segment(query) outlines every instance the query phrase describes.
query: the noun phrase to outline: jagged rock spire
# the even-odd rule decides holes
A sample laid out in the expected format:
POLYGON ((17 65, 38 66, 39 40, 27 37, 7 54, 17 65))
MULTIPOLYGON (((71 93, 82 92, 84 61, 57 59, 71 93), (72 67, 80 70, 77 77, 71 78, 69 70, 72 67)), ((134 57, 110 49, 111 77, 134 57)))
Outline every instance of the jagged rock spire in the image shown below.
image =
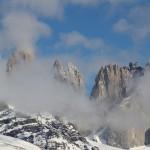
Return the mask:
POLYGON ((83 79, 81 74, 79 70, 73 63, 69 62, 65 68, 62 64, 61 64, 59 60, 55 60, 53 66, 55 72, 54 77, 58 80, 62 82, 65 82, 73 86, 73 87, 78 89, 79 88, 83 87, 84 85, 83 79))
POLYGON ((96 75, 95 83, 94 87, 93 87, 91 95, 93 98, 106 97, 112 98, 125 97, 126 93, 126 85, 129 80, 131 77, 131 75, 128 69, 129 68, 124 67, 120 67, 116 64, 114 65, 108 65, 104 67, 101 67, 101 68, 97 76, 96 75))
POLYGON ((33 51, 29 50, 23 50, 19 51, 15 51, 10 57, 7 62, 6 71, 9 72, 13 71, 13 70, 16 66, 16 65, 21 63, 22 62, 31 62, 33 60, 34 56, 34 55, 33 51))

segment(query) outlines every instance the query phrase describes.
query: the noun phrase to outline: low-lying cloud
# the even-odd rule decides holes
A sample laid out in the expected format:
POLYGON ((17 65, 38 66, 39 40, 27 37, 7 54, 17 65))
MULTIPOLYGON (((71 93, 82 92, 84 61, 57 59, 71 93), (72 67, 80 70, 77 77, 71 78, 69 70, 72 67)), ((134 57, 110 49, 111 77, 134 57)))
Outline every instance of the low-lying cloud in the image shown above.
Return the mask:
POLYGON ((10 74, 5 72, 5 63, 0 62, 0 101, 4 101, 13 106, 19 111, 27 113, 30 112, 30 113, 47 112, 51 113, 54 115, 65 117, 69 120, 76 123, 83 129, 96 128, 99 123, 101 123, 100 119, 101 114, 97 115, 100 111, 95 110, 97 109, 96 104, 89 100, 89 98, 83 94, 74 91, 71 86, 63 84, 54 79, 53 75, 54 75, 53 69, 51 67, 49 63, 45 61, 41 60, 33 62, 32 64, 26 64, 18 65, 10 74))
POLYGON ((14 106, 17 110, 22 112, 29 113, 48 112, 54 115, 63 117, 72 122, 78 125, 79 129, 83 131, 91 130, 95 131, 101 127, 107 125, 112 127, 118 129, 124 130, 132 128, 148 128, 150 123, 149 118, 149 96, 150 98, 149 89, 150 81, 149 77, 149 73, 146 73, 144 77, 140 78, 137 84, 135 91, 129 98, 124 100, 121 105, 116 105, 113 109, 109 107, 110 105, 102 101, 90 100, 88 96, 83 93, 75 91, 71 86, 67 84, 63 84, 55 79, 54 78, 54 74, 53 69, 49 61, 40 59, 34 61, 30 64, 26 63, 19 65, 18 64, 11 73, 5 73, 6 66, 6 62, 1 60, 0 65, 0 100, 14 106))

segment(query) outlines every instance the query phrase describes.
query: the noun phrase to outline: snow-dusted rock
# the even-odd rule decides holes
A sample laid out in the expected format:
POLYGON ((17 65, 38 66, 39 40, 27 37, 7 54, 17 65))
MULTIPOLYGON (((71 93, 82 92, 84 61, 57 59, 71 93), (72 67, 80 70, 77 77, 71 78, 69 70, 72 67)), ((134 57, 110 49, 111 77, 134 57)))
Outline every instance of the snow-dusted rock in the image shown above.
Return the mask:
POLYGON ((80 134, 76 129, 72 123, 66 122, 65 123, 58 118, 55 117, 47 113, 41 114, 37 114, 30 116, 16 112, 16 111, 9 108, 1 111, 0 112, 0 132, 1 134, 21 139, 31 143, 40 147, 41 149, 46 150, 53 150, 51 149, 58 150, 70 150, 68 149, 75 150, 96 150, 99 148, 95 146, 94 146, 89 142, 88 142, 86 138, 80 135, 80 134))
POLYGON ((67 67, 64 67, 63 64, 59 63, 61 62, 57 60, 56 59, 53 65, 54 71, 54 77, 59 81, 64 82, 72 86, 76 89, 80 89, 84 87, 84 84, 82 76, 78 68, 73 64, 69 62, 67 65, 67 67))

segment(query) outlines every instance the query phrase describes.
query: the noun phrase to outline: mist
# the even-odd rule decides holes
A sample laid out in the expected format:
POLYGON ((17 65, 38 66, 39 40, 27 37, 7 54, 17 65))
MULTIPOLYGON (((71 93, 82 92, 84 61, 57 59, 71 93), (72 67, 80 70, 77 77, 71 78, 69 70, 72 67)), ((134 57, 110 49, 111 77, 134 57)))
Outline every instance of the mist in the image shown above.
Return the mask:
POLYGON ((36 45, 39 39, 44 36, 50 36, 52 31, 50 27, 46 24, 45 23, 38 20, 34 15, 30 14, 27 12, 19 12, 13 11, 13 12, 5 14, 2 19, 1 24, 2 27, 0 33, 1 33, 0 38, 0 49, 1 51, 6 50, 24 51, 32 53, 34 53, 37 48, 36 45))
POLYGON ((10 105, 14 106, 16 110, 26 113, 33 113, 48 112, 56 116, 64 117, 68 120, 75 123, 75 124, 79 125, 79 128, 88 129, 92 128, 94 129, 98 128, 98 126, 102 121, 101 114, 99 109, 94 102, 89 100, 88 96, 83 93, 75 91, 71 86, 67 84, 63 84, 54 79, 54 74, 53 70, 52 65, 49 60, 38 59, 30 63, 25 63, 17 66, 12 72, 8 73, 6 71, 6 62, 4 61, 0 62, 0 101, 4 101, 10 105))
POLYGON ((150 120, 149 116, 150 112, 149 105, 150 107, 150 91, 149 93, 150 85, 150 71, 146 71, 144 76, 137 78, 138 79, 133 79, 132 84, 133 85, 129 85, 135 88, 133 90, 127 98, 123 99, 123 101, 110 112, 109 113, 106 120, 107 120, 107 125, 114 128, 115 129, 125 130, 132 129, 140 129, 144 130, 149 128, 150 126, 150 120))
POLYGON ((117 105, 112 109, 110 109, 108 104, 99 99, 100 100, 91 100, 88 95, 83 92, 74 90, 74 89, 71 85, 62 83, 54 78, 54 72, 52 64, 53 60, 39 58, 29 63, 26 62, 22 64, 16 66, 11 73, 6 72, 6 61, 1 59, 0 66, 0 100, 5 102, 15 107, 14 108, 18 111, 30 114, 36 113, 47 112, 56 116, 59 116, 72 122, 78 126, 81 131, 87 131, 89 130, 95 132, 101 127, 105 125, 112 127, 116 129, 125 130, 131 128, 148 128, 150 123, 149 116, 150 112, 149 107, 150 103, 149 99, 150 95, 149 90, 150 81, 149 77, 150 73, 146 72, 144 76, 137 81, 135 90, 128 98, 123 100, 121 104, 117 105))

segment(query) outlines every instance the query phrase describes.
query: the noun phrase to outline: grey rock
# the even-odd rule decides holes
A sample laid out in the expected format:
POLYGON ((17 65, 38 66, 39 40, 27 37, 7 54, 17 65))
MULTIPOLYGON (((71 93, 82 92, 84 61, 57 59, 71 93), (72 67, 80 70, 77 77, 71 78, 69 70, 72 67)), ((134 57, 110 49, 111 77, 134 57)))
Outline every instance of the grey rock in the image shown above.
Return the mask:
POLYGON ((97 99, 101 97, 104 98, 109 98, 116 99, 121 98, 126 96, 127 92, 126 93, 127 84, 130 80, 132 77, 131 73, 129 72, 128 68, 124 67, 119 67, 119 66, 115 64, 116 65, 110 65, 103 67, 101 67, 99 72, 97 76, 96 77, 94 86, 91 93, 91 97, 97 99))
POLYGON ((79 150, 77 149, 86 150, 84 149, 90 150, 95 148, 99 149, 94 145, 94 146, 89 143, 86 138, 81 135, 72 123, 65 121, 66 122, 61 121, 58 117, 53 116, 48 113, 39 114, 31 115, 22 115, 22 113, 18 112, 17 112, 13 109, 8 108, 1 111, 0 112, 0 134, 1 134, 21 139, 31 143, 38 146, 43 150, 66 150, 70 149, 79 150))
POLYGON ((109 145, 122 148, 125 149, 127 149, 140 146, 144 145, 145 141, 145 131, 144 129, 132 128, 122 130, 118 129, 114 129, 110 127, 108 128, 107 128, 103 134, 103 139, 105 139, 106 143, 109 145))

